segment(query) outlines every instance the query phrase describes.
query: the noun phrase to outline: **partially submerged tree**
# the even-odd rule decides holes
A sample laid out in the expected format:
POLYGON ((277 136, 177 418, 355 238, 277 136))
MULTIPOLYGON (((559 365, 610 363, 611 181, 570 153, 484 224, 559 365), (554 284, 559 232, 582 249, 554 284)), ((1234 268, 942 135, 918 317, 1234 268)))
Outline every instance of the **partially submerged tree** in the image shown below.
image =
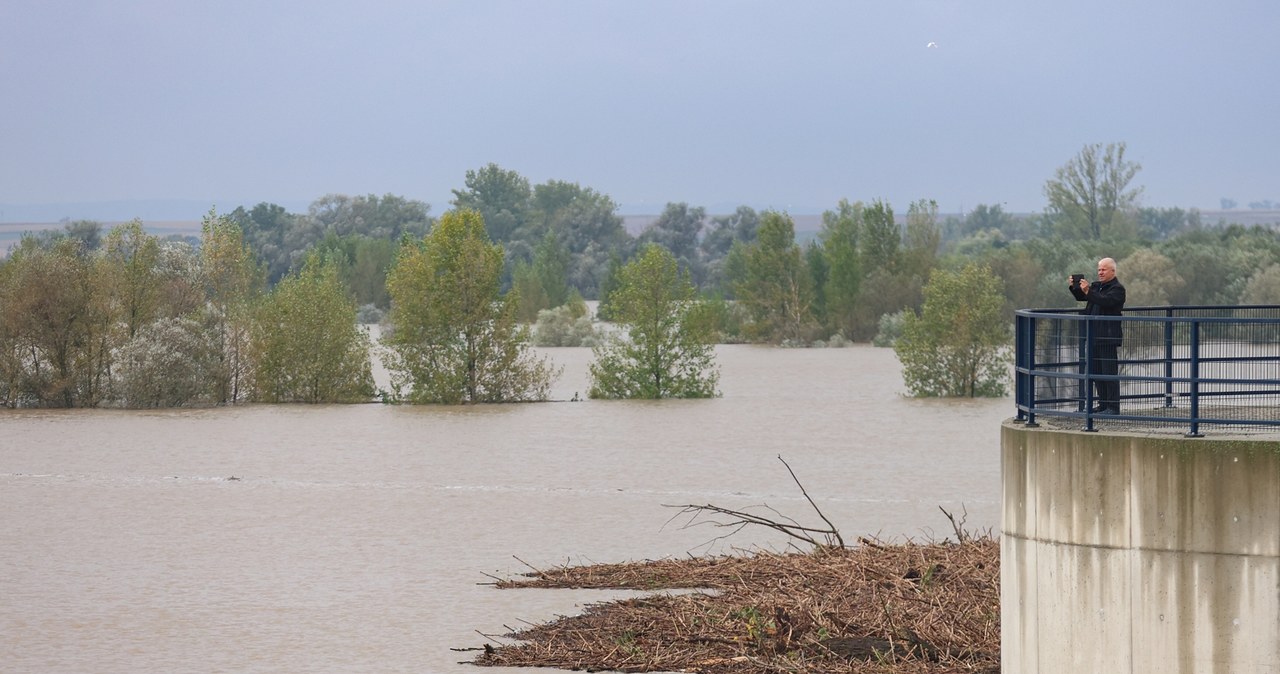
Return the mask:
POLYGON ((214 390, 217 403, 234 403, 245 399, 252 390, 252 363, 249 353, 250 314, 252 303, 265 286, 265 272, 258 265, 244 238, 242 229, 229 218, 211 209, 202 222, 201 267, 206 293, 205 320, 213 332, 220 356, 214 390))
POLYGON ((594 398, 701 398, 717 396, 718 371, 715 366, 711 323, 700 315, 700 304, 694 300, 695 291, 686 273, 682 274, 673 255, 658 244, 648 244, 637 257, 621 269, 618 287, 610 297, 615 320, 626 328, 626 337, 615 336, 595 348, 595 360, 590 366, 592 383, 589 395, 594 398))
POLYGON ((0 349, 5 353, 1 361, 5 404, 60 407, 97 406, 106 395, 111 356, 120 336, 110 313, 111 301, 99 278, 97 264, 80 239, 65 236, 43 244, 34 237, 25 237, 0 270, 0 349))
POLYGON ((902 363, 905 383, 911 395, 923 397, 998 397, 1006 393, 1010 325, 1002 316, 1003 294, 999 281, 986 266, 971 263, 959 272, 936 270, 924 290, 924 302, 921 314, 907 313, 902 335, 895 344, 895 352, 902 363))
POLYGON ((508 402, 546 399, 551 382, 560 374, 543 359, 534 358, 527 346, 527 330, 516 322, 516 297, 510 293, 504 296, 499 290, 504 257, 502 246, 490 242, 481 213, 469 209, 447 212, 420 243, 404 245, 387 279, 392 302, 390 317, 391 333, 385 337, 387 366, 392 372, 396 393, 411 402, 436 403, 508 402))
POLYGON ((254 311, 253 338, 257 398, 267 402, 295 402, 318 403, 367 401, 374 395, 374 387, 369 359, 370 339, 356 323, 357 307, 339 278, 337 264, 313 254, 298 275, 284 278, 254 311))

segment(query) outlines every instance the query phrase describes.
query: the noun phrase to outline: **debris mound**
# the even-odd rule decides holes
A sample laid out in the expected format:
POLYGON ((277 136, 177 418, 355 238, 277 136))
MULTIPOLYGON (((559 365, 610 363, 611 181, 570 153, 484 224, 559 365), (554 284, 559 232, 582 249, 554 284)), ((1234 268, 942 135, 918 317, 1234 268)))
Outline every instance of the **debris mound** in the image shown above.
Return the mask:
POLYGON ((898 674, 970 672, 999 673, 999 544, 992 536, 961 536, 959 542, 893 543, 861 538, 857 547, 819 546, 811 552, 770 553, 571 566, 535 571, 496 583, 499 588, 596 588, 656 591, 653 595, 588 605, 582 613, 504 635, 507 644, 485 644, 471 664, 482 666, 553 667, 572 670, 634 672, 691 672, 711 674, 892 672, 898 674))

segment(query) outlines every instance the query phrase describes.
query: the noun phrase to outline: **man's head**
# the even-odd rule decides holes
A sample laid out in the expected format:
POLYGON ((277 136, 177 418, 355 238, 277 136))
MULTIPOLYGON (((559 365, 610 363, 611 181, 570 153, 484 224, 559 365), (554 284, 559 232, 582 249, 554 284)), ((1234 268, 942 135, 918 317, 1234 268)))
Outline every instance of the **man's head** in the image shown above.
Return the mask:
POLYGON ((1111 258, 1104 258, 1098 261, 1097 273, 1099 281, 1104 282, 1108 282, 1115 278, 1116 274, 1116 268, 1115 261, 1111 258))

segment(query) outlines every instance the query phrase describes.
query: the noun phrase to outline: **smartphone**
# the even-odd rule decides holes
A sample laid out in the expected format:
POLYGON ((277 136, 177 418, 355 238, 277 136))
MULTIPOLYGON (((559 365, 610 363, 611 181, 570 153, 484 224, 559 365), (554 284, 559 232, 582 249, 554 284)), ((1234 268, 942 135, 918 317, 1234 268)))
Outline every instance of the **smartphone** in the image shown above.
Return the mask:
POLYGON ((1077 274, 1071 274, 1071 281, 1072 287, 1079 287, 1080 281, 1083 280, 1084 276, 1083 274, 1077 274))

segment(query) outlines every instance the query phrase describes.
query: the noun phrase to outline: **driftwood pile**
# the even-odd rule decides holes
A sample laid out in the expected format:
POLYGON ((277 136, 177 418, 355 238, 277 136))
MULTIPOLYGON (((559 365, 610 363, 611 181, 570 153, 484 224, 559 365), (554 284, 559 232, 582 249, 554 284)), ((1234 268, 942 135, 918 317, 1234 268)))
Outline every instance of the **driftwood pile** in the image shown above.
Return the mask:
POLYGON ((687 590, 589 605, 583 613, 503 635, 512 642, 501 645, 485 644, 472 664, 483 666, 536 666, 588 671, 733 673, 796 672, 891 672, 898 674, 999 671, 999 545, 991 536, 961 536, 959 542, 887 543, 863 538, 855 547, 820 546, 810 553, 773 553, 581 566, 531 572, 517 579, 497 582, 499 588, 604 588, 650 590, 673 589, 687 590))

